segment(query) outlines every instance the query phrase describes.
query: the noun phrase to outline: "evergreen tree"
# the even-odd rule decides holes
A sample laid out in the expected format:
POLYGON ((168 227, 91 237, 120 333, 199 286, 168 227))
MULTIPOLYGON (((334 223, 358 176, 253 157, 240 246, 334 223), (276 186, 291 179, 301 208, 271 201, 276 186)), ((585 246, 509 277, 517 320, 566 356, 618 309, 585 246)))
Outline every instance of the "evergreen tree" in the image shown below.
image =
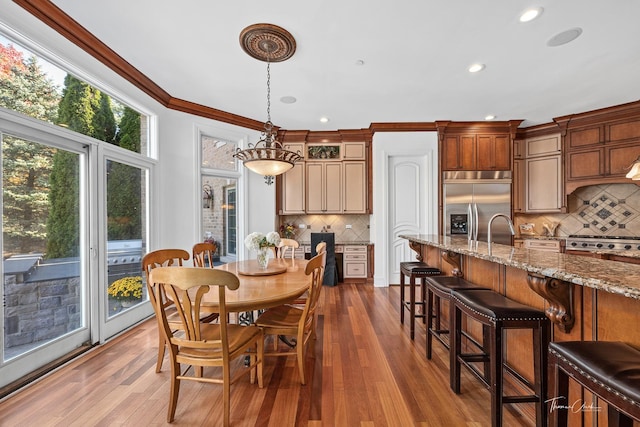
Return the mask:
MULTIPOLYGON (((47 258, 75 257, 79 255, 79 172, 78 155, 58 149, 53 159, 53 169, 51 174, 49 199, 50 207, 50 213, 47 224, 47 258)), ((100 92, 89 85, 72 76, 68 73, 64 80, 65 85, 58 112, 58 124, 85 135, 93 136, 95 132, 94 117, 100 106, 100 92)))
POLYGON ((103 93, 100 93, 99 104, 98 108, 93 118, 93 132, 92 136, 97 139, 113 144, 115 143, 116 131, 116 121, 111 106, 111 100, 109 96, 103 93))
MULTIPOLYGON (((45 251, 45 247, 48 206, 49 176, 51 169, 54 150, 43 145, 4 134, 2 141, 2 163, 3 233, 5 255, 17 252, 45 251)), ((0 106, 49 122, 54 122, 57 115, 57 107, 60 97, 55 84, 49 80, 38 64, 34 56, 24 61, 22 53, 13 47, 0 44, 0 106)))
MULTIPOLYGON (((108 240, 135 239, 142 239, 142 219, 140 210, 142 189, 142 179, 140 169, 116 162, 109 162, 107 184, 108 236, 108 240)), ((140 151, 140 114, 126 106, 121 120, 117 140, 120 147, 136 152, 140 151)))

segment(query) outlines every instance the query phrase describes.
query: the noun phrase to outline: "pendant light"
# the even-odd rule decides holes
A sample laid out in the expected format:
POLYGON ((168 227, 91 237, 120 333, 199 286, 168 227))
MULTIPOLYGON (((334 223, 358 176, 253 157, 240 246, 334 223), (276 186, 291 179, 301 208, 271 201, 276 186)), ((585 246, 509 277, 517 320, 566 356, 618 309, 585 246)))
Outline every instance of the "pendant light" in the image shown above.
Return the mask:
POLYGON ((280 27, 270 24, 254 24, 244 29, 240 35, 240 43, 245 52, 256 59, 267 62, 267 120, 264 125, 264 130, 259 141, 254 144, 249 144, 245 150, 238 149, 233 156, 239 160, 250 170, 264 176, 267 185, 272 185, 275 176, 282 174, 291 169, 302 156, 298 153, 284 149, 282 143, 277 140, 277 133, 271 121, 270 110, 270 68, 271 62, 281 62, 291 57, 295 51, 296 44, 292 35, 280 27))

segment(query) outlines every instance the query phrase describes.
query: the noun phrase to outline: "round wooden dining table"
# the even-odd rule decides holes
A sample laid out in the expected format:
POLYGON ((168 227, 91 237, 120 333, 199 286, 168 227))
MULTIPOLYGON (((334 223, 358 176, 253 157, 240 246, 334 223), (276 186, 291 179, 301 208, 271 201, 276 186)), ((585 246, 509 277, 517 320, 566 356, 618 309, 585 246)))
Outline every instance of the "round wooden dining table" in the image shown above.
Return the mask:
MULTIPOLYGON (((238 261, 221 265, 214 268, 234 273, 239 279, 239 288, 235 290, 225 290, 227 312, 249 312, 273 307, 293 301, 302 295, 308 288, 311 282, 311 276, 305 275, 306 260, 277 258, 269 260, 269 264, 266 270, 260 268, 255 260, 238 261)), ((213 290, 205 294, 200 309, 207 312, 219 312, 218 292, 213 290)))

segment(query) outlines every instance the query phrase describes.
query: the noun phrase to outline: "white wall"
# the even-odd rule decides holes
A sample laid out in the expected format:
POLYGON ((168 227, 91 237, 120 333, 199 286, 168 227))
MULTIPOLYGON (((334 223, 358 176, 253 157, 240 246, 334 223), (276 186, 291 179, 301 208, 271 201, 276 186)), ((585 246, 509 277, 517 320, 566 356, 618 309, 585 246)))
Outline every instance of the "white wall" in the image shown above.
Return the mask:
POLYGON ((374 285, 380 287, 389 286, 387 268, 388 250, 389 244, 387 235, 388 225, 387 209, 389 197, 388 193, 388 180, 387 159, 391 156, 427 156, 431 159, 430 170, 425 171, 429 181, 429 195, 425 195, 427 209, 425 221, 425 229, 422 233, 437 234, 438 224, 438 206, 437 201, 438 193, 437 132, 382 132, 374 134, 373 143, 373 214, 370 222, 371 230, 371 239, 375 246, 374 257, 374 285))

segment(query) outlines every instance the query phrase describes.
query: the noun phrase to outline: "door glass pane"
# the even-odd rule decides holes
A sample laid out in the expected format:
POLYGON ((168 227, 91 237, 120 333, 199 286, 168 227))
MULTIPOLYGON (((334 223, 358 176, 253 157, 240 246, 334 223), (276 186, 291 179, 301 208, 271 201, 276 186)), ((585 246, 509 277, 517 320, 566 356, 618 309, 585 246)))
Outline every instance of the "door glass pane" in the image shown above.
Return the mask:
POLYGON ((236 186, 237 180, 233 178, 210 176, 202 176, 203 188, 202 218, 205 241, 213 241, 216 245, 218 249, 218 255, 213 261, 223 263, 235 261, 236 257, 236 186))
POLYGON ((108 312, 110 317, 147 300, 146 286, 144 286, 141 271, 141 260, 144 252, 146 207, 144 192, 146 171, 137 167, 111 160, 107 160, 106 164, 107 178, 107 262, 108 286, 107 290, 108 312))
POLYGON ((4 332, 3 360, 8 360, 80 328, 86 325, 82 301, 85 290, 80 273, 81 210, 80 183, 81 158, 79 154, 59 149, 5 134, 2 138, 2 206, 3 258, 4 332))

